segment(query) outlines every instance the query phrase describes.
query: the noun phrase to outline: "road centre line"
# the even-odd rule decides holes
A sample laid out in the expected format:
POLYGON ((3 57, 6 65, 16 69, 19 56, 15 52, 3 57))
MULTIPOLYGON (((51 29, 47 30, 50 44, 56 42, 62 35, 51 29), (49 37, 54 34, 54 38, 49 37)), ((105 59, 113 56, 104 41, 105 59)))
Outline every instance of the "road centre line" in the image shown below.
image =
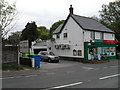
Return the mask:
POLYGON ((49 90, 51 89, 55 89, 68 87, 78 85, 84 83, 82 82, 78 82, 76 83, 75 83, 63 85, 50 88, 49 90))
POLYGON ((102 80, 114 77, 119 76, 120 74, 114 74, 116 75, 107 76, 99 78, 101 80, 102 80))

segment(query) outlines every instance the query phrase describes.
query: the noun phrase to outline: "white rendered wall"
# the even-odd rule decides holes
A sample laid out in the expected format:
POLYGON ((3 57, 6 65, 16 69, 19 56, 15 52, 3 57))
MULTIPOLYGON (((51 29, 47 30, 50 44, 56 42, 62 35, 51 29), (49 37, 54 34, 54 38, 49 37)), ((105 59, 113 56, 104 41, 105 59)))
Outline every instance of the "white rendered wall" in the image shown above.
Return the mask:
POLYGON ((86 31, 85 29, 84 34, 84 42, 90 42, 91 38, 91 32, 90 31, 86 31))
POLYGON ((63 29, 63 30, 60 34, 60 38, 57 39, 55 35, 53 36, 56 40, 56 43, 55 41, 54 45, 57 44, 55 45, 62 44, 69 44, 70 45, 70 49, 63 49, 65 50, 59 49, 55 49, 53 46, 54 50, 54 53, 60 56, 73 57, 85 58, 84 57, 84 42, 83 37, 84 39, 83 35, 83 31, 77 23, 70 17, 68 21, 63 29), (74 48, 76 50, 82 50, 82 56, 73 56, 73 52, 74 48), (63 37, 64 33, 67 33, 68 35, 68 37, 66 38, 63 37))

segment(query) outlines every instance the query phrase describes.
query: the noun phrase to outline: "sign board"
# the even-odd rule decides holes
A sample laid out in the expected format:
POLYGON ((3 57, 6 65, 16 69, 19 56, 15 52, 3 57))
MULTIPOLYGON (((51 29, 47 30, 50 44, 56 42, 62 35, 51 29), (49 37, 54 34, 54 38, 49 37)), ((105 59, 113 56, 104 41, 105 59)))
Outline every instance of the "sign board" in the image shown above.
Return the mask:
POLYGON ((27 40, 23 40, 25 41, 20 41, 20 52, 23 53, 29 53, 29 41, 27 40))
POLYGON ((103 40, 104 43, 118 43, 118 41, 114 40, 103 40))

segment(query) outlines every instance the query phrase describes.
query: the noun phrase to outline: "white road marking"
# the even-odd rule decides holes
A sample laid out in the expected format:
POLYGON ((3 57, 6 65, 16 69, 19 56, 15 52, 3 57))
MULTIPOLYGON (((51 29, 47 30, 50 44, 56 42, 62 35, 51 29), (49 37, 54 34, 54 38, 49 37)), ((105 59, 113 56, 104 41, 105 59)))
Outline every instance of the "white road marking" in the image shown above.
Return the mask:
POLYGON ((70 73, 74 73, 76 71, 65 71, 69 74, 70 73))
POLYGON ((0 78, 1 79, 11 79, 16 78, 20 78, 22 76, 17 77, 19 76, 15 77, 10 77, 0 78))
POLYGON ((87 67, 81 67, 84 69, 90 69, 88 70, 93 69, 95 68, 87 67))
POLYGON ((119 67, 117 66, 109 66, 112 67, 119 67))
POLYGON ((48 73, 48 75, 55 75, 57 73, 48 73))
POLYGON ((26 77, 30 77, 39 76, 37 75, 32 75, 28 76, 23 76, 26 77))
POLYGON ((49 89, 55 89, 67 87, 72 86, 78 85, 84 83, 82 82, 79 82, 75 83, 64 85, 53 87, 49 89))
POLYGON ((95 68, 89 67, 81 67, 86 71, 93 70, 95 68))
POLYGON ((28 77, 32 77, 37 76, 39 75, 32 75, 26 76, 22 75, 24 76, 21 75, 21 76, 9 77, 0 78, 1 79, 12 79, 17 78, 28 77))
POLYGON ((99 78, 101 80, 102 80, 114 77, 119 76, 120 74, 114 74, 116 75, 107 76, 99 78))
POLYGON ((109 68, 107 67, 102 67, 105 68, 109 68))

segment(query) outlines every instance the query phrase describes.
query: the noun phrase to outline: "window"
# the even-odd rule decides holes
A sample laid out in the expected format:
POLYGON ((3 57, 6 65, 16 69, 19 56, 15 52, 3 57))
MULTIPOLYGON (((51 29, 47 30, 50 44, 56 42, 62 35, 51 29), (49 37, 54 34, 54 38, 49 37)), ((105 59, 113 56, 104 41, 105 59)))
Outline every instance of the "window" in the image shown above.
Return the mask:
POLYGON ((93 31, 91 31, 91 39, 95 39, 95 32, 93 31))
POLYGON ((82 56, 82 50, 78 50, 78 56, 82 56))
POLYGON ((60 34, 57 34, 56 37, 59 38, 60 38, 60 34))
POLYGON ((73 56, 77 56, 77 52, 74 48, 73 52, 73 56))
POLYGON ((64 38, 67 38, 67 33, 64 33, 64 38))

